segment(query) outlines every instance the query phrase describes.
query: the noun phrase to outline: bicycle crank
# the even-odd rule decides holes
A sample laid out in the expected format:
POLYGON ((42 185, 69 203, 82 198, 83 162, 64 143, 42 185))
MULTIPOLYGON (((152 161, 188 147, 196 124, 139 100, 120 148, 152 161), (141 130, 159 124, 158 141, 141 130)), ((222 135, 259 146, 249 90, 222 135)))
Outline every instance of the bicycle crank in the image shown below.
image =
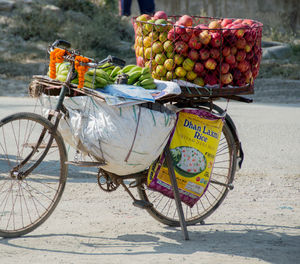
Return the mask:
POLYGON ((118 188, 120 184, 116 181, 115 181, 110 177, 108 173, 101 169, 99 169, 97 177, 97 181, 99 186, 102 190, 106 192, 110 192, 114 191, 118 188))

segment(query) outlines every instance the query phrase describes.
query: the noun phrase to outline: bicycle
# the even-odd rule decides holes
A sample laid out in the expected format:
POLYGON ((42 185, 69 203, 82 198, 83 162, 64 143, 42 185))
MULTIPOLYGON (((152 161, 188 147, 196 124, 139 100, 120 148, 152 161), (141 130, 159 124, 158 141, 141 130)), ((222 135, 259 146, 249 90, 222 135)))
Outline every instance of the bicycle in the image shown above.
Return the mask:
MULTIPOLYGON (((64 46, 69 55, 64 56, 64 60, 70 62, 70 68, 65 82, 59 84, 59 99, 54 111, 50 111, 47 117, 33 113, 17 113, 6 117, 0 121, 0 237, 17 237, 29 233, 45 222, 54 210, 61 198, 64 190, 68 173, 68 164, 75 164, 68 161, 65 143, 58 129, 58 125, 65 110, 63 103, 66 96, 76 92, 82 93, 88 96, 93 96, 71 86, 71 82, 74 77, 74 58, 80 53, 70 49, 70 43, 59 39, 51 45, 49 50, 64 46)), ((207 190, 193 208, 184 205, 185 219, 187 225, 203 224, 205 219, 211 215, 221 204, 231 189, 237 166, 241 167, 243 159, 243 153, 240 141, 238 137, 234 123, 227 113, 225 120, 220 141, 216 156, 214 169, 207 190)), ((115 190, 121 185, 133 200, 135 206, 145 209, 153 217, 161 223, 171 226, 180 226, 180 221, 174 200, 148 188, 146 182, 148 170, 133 174, 121 176, 105 171, 101 167, 105 161, 100 160, 89 162, 82 162, 76 165, 98 167, 98 183, 101 188, 109 193, 115 190), (129 188, 137 188, 139 199, 135 198, 129 188), (124 180, 132 180, 128 187, 124 180)), ((189 96, 191 97, 179 96, 154 102, 162 107, 167 103, 172 103, 181 108, 188 107, 205 109, 218 114, 223 114, 225 110, 214 104, 213 100, 220 97, 248 102, 249 100, 239 96, 212 95, 212 91, 203 90, 210 95, 189 96)), ((99 62, 93 61, 81 64, 93 68, 100 68, 107 62, 116 65, 124 66, 126 62, 115 57, 110 56, 99 62)))

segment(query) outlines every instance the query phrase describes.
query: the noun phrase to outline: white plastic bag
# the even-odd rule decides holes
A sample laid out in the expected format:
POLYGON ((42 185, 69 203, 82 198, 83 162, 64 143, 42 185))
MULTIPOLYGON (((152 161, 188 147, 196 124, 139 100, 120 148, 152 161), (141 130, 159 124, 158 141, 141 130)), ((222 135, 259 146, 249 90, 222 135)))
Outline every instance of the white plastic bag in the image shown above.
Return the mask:
MULTIPOLYGON (((123 107, 117 107, 109 106, 104 102, 88 96, 79 96, 77 97, 65 98, 64 105, 68 111, 68 115, 61 119, 58 129, 67 143, 85 153, 89 153, 96 157, 105 160, 107 164, 102 167, 105 170, 120 175, 125 175, 139 172, 144 170, 151 165, 153 161, 157 159, 163 150, 167 142, 171 132, 175 124, 176 116, 175 111, 169 111, 161 112, 142 107, 136 105, 123 107)), ((41 96, 42 104, 45 108, 45 110, 52 109, 56 104, 58 97, 41 96)))

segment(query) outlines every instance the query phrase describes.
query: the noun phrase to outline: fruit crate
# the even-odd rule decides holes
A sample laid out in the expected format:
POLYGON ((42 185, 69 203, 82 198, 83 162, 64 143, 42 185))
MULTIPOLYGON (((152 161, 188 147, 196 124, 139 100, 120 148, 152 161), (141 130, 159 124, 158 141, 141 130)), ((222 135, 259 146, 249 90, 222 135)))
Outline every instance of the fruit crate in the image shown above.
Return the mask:
POLYGON ((144 15, 132 19, 135 32, 135 49, 137 65, 149 67, 154 78, 162 80, 181 80, 180 86, 182 87, 183 95, 187 97, 200 96, 209 96, 213 97, 246 94, 250 94, 254 93, 254 81, 258 74, 262 52, 261 46, 262 28, 262 23, 249 19, 220 18, 193 16, 184 15, 182 16, 167 16, 164 12, 159 11, 152 17, 144 15))

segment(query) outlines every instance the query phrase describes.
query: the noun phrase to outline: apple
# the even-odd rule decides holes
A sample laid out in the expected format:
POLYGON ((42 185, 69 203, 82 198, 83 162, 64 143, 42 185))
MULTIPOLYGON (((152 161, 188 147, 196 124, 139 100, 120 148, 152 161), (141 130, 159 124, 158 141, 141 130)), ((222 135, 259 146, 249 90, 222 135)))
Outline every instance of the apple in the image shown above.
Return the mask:
POLYGON ((188 56, 191 60, 196 61, 197 61, 199 57, 199 52, 198 54, 197 50, 193 49, 191 49, 188 54, 188 56))
POLYGON ((158 40, 159 36, 159 32, 155 31, 151 32, 149 32, 151 33, 147 36, 151 38, 152 42, 154 42, 158 40))
POLYGON ((231 53, 232 55, 236 55, 237 51, 237 47, 233 46, 232 48, 231 46, 231 53))
POLYGON ((243 19, 236 19, 231 23, 235 24, 239 24, 242 23, 243 19))
POLYGON ((218 60, 220 57, 220 50, 216 48, 212 48, 210 51, 210 57, 212 57, 214 59, 218 60))
POLYGON ((230 65, 227 63, 225 62, 221 64, 221 72, 222 74, 226 74, 229 70, 230 69, 230 65))
POLYGON ((200 57, 203 61, 204 60, 208 59, 210 55, 210 51, 208 49, 204 48, 202 48, 199 52, 200 57))
POLYGON ((180 37, 183 41, 188 43, 190 39, 190 35, 186 32, 185 33, 180 35, 180 37))
POLYGON ((224 57, 228 56, 231 52, 231 51, 230 47, 226 46, 224 48, 223 46, 222 54, 224 57))
POLYGON ((245 32, 244 37, 248 43, 252 43, 255 39, 255 34, 253 34, 254 32, 252 29, 251 31, 249 30, 245 32))
POLYGON ((211 39, 211 35, 209 34, 207 30, 202 31, 199 35, 199 39, 200 41, 203 45, 207 45, 209 44, 211 39))
POLYGON ((162 19, 167 20, 168 18, 167 14, 163 11, 158 11, 154 14, 154 18, 157 19, 162 19))
POLYGON ((216 48, 220 47, 222 42, 221 39, 221 34, 217 32, 212 33, 210 34, 211 36, 211 40, 210 42, 211 46, 216 48))
POLYGON ((204 86, 205 82, 204 84, 204 81, 202 77, 196 77, 193 82, 194 83, 199 86, 204 86))
POLYGON ((240 61, 237 66, 237 67, 242 73, 248 71, 250 67, 250 64, 245 60, 241 61, 240 61))
POLYGON ((242 38, 244 35, 245 31, 244 27, 245 29, 245 25, 239 24, 234 24, 236 25, 232 25, 234 26, 230 28, 235 29, 237 30, 234 30, 234 33, 237 38, 242 38))
MULTIPOLYGON (((143 57, 144 49, 145 48, 142 47, 138 48, 137 52, 138 56, 139 56, 143 57)), ((151 48, 150 49, 151 51, 151 48)), ((145 50, 146 52, 146 49, 145 50)))
POLYGON ((235 79, 235 83, 236 85, 241 87, 246 85, 246 80, 244 76, 242 76, 238 79, 235 79))
POLYGON ((164 42, 167 40, 167 34, 169 34, 165 31, 166 32, 161 32, 159 35, 159 41, 163 43, 164 42))
POLYGON ((232 19, 228 19, 226 18, 221 21, 221 25, 223 28, 228 25, 232 23, 232 19))
POLYGON ((209 70, 215 70, 217 65, 217 63, 214 59, 210 58, 204 63, 205 68, 209 70))
POLYGON ((195 30, 193 29, 195 28, 189 27, 187 28, 186 29, 186 33, 190 35, 191 37, 193 35, 195 30))
POLYGON ((180 25, 187 27, 192 27, 193 25, 193 19, 192 17, 187 15, 184 15, 180 17, 178 23, 180 25))
POLYGON ((230 84, 233 80, 233 77, 231 73, 227 73, 225 74, 221 74, 221 82, 226 85, 230 84))
POLYGON ((160 65, 163 65, 166 60, 167 59, 165 54, 161 53, 157 54, 156 54, 155 58, 155 62, 160 65))
POLYGON ((165 51, 165 52, 169 53, 170 52, 172 53, 174 50, 174 46, 172 42, 173 41, 167 40, 168 41, 164 42, 163 47, 165 51))
POLYGON ((166 72, 167 72, 166 68, 162 65, 157 65, 156 69, 155 70, 156 74, 161 77, 165 76, 166 72))
POLYGON ((176 68, 175 71, 176 76, 181 77, 179 78, 185 77, 186 74, 186 70, 182 67, 180 66, 176 68))
POLYGON ((196 73, 192 71, 188 71, 186 75, 187 80, 192 81, 197 78, 197 74, 196 73))
POLYGON ((160 32, 166 31, 166 30, 168 23, 165 19, 159 19, 155 21, 155 29, 160 32))
POLYGON ((204 68, 203 64, 199 62, 196 62, 193 70, 195 72, 198 74, 201 74, 199 73, 203 72, 204 68))
POLYGON ((175 44, 175 51, 180 54, 182 54, 186 52, 187 52, 188 48, 188 47, 187 43, 186 43, 182 41, 177 41, 175 44))
POLYGON ((252 81, 252 72, 250 69, 248 70, 247 71, 243 73, 245 78, 245 82, 247 83, 251 83, 252 81))
MULTIPOLYGON (((145 58, 150 59, 155 55, 154 52, 153 53, 151 47, 149 47, 145 49, 144 54, 145 58)), ((143 50, 141 51, 142 53, 143 55, 143 50)), ((142 56, 141 54, 140 56, 142 56)))
POLYGON ((186 33, 186 31, 184 27, 180 26, 175 26, 175 33, 179 35, 180 36, 185 33, 186 33))
POLYGON ((140 21, 138 22, 143 21, 147 21, 151 19, 151 17, 147 14, 143 14, 139 16, 136 18, 136 21, 140 21))
POLYGON ((236 55, 236 60, 240 62, 241 61, 245 60, 246 56, 246 52, 243 50, 239 50, 236 55))
POLYGON ((166 75, 166 79, 169 81, 174 79, 173 78, 175 74, 174 75, 173 71, 167 71, 166 75))
POLYGON ((175 54, 174 56, 174 60, 175 64, 180 65, 181 65, 184 60, 184 57, 179 54, 175 54))
POLYGON ((247 24, 251 26, 254 22, 253 20, 249 19, 245 19, 241 22, 244 24, 247 24))
POLYGON ((232 47, 233 46, 236 44, 237 38, 235 35, 234 36, 230 30, 229 36, 228 34, 226 37, 224 37, 225 42, 224 40, 224 42, 228 44, 228 45, 232 47))
POLYGON ((148 23, 144 23, 143 28, 144 26, 144 29, 148 32, 152 32, 153 28, 153 23, 155 23, 155 20, 151 19, 146 22, 148 23))
POLYGON ((152 39, 148 36, 144 38, 143 42, 143 46, 147 48, 147 47, 151 47, 152 43, 152 39))
POLYGON ((236 62, 235 57, 233 54, 231 54, 225 57, 225 61, 229 64, 234 64, 236 62))
POLYGON ((254 55, 254 51, 252 50, 246 54, 246 60, 248 60, 248 61, 252 59, 254 55))
POLYGON ((174 60, 172 59, 167 59, 166 61, 165 59, 164 66, 168 71, 172 71, 175 65, 174 60))
POLYGON ((194 36, 192 36, 189 41, 188 44, 191 49, 197 49, 197 50, 201 48, 202 45, 198 37, 194 36))
POLYGON ((252 46, 248 43, 246 44, 244 49, 246 53, 250 52, 252 50, 252 46))
POLYGON ((211 85, 215 85, 219 83, 218 79, 217 78, 214 74, 207 74, 204 79, 204 82, 207 84, 211 85))
POLYGON ((183 62, 182 64, 183 68, 187 71, 189 71, 193 70, 195 63, 194 61, 189 58, 186 58, 183 62))
POLYGON ((166 52, 167 59, 168 58, 173 58, 174 56, 173 50, 172 52, 166 52))
POLYGON ((244 49, 247 43, 245 39, 244 38, 240 38, 238 39, 237 39, 236 43, 236 47, 239 49, 244 49))
POLYGON ((143 57, 139 57, 141 56, 137 57, 137 65, 141 67, 144 67, 144 61, 143 57))
POLYGON ((152 49, 155 54, 162 53, 163 51, 163 46, 161 42, 157 41, 153 43, 152 48, 152 49))
MULTIPOLYGON (((209 29, 221 29, 222 27, 219 21, 215 20, 213 21, 211 21, 208 26, 209 29)), ((211 32, 217 32, 217 30, 211 30, 211 32)))
POLYGON ((167 37, 168 39, 169 40, 173 40, 171 41, 178 39, 179 37, 179 36, 175 31, 173 27, 168 33, 167 37))

